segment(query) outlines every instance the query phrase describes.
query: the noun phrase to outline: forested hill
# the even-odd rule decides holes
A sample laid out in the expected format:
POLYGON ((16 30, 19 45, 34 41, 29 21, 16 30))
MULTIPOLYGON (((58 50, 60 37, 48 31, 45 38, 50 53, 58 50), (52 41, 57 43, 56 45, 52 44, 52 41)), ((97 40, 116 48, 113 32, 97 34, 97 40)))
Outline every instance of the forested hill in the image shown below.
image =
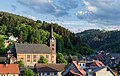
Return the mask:
POLYGON ((117 31, 110 31, 100 30, 90 29, 92 30, 87 30, 83 32, 75 34, 78 36, 81 36, 82 39, 94 49, 99 50, 97 51, 104 50, 114 52, 120 52, 120 31, 115 30, 117 31))
POLYGON ((75 34, 64 28, 55 23, 48 23, 44 21, 40 21, 40 20, 35 21, 31 19, 28 19, 28 18, 13 14, 5 12, 0 12, 0 35, 3 35, 8 37, 12 34, 16 37, 18 37, 20 42, 24 43, 25 42, 29 43, 33 43, 48 44, 49 32, 49 25, 53 25, 54 31, 54 35, 57 40, 57 52, 60 52, 64 54, 64 55, 69 54, 76 55, 80 56, 85 54, 89 54, 93 53, 92 49, 86 44, 82 41, 80 37, 76 37, 75 34))

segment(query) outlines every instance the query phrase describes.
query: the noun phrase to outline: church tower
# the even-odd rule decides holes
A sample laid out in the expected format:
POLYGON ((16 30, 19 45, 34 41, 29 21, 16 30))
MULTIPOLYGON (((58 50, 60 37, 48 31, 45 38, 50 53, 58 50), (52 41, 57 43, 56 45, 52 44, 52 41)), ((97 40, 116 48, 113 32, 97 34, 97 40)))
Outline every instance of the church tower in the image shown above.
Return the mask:
POLYGON ((49 43, 49 47, 50 47, 52 51, 51 58, 51 63, 56 63, 56 40, 54 36, 53 35, 53 27, 54 26, 50 25, 50 34, 49 43))
POLYGON ((53 27, 54 26, 50 25, 50 36, 49 41, 49 45, 52 50, 53 53, 56 53, 56 40, 54 36, 53 35, 53 27))

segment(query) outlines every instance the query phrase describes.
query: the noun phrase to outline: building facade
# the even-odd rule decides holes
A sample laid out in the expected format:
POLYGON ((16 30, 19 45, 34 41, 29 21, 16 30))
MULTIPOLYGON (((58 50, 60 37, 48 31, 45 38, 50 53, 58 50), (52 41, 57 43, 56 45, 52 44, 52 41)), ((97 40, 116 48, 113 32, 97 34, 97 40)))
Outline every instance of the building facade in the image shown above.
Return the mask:
POLYGON ((13 56, 10 60, 11 62, 9 63, 14 63, 15 61, 20 61, 20 60, 24 62, 25 65, 30 66, 34 66, 34 64, 36 64, 40 58, 42 56, 48 60, 48 63, 56 63, 56 40, 53 35, 53 28, 51 25, 51 29, 49 41, 49 46, 48 46, 44 44, 34 44, 20 43, 15 43, 14 48, 12 50, 14 49, 15 51, 15 53, 14 58, 13 56), (16 60, 15 59, 16 57, 16 60))
POLYGON ((62 73, 65 69, 65 64, 59 63, 55 64, 37 64, 34 66, 35 68, 36 73, 38 73, 38 76, 62 76, 62 73))

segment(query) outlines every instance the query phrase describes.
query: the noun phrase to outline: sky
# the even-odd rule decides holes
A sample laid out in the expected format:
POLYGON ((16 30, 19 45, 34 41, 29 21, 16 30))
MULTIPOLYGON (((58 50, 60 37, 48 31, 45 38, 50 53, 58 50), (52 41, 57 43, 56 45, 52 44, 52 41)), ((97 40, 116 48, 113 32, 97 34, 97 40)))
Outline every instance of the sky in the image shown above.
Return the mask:
POLYGON ((114 30, 120 30, 120 0, 1 0, 0 3, 0 11, 3 11, 12 13, 23 16, 30 18, 34 20, 38 20, 50 22, 55 23, 57 23, 62 26, 66 28, 75 33, 90 29, 97 29, 114 30))

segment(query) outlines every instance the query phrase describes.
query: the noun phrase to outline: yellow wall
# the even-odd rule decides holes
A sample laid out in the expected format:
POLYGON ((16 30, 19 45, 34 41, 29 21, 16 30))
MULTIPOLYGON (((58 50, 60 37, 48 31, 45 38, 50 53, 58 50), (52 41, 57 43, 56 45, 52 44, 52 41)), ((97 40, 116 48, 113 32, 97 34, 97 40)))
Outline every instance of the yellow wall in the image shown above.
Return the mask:
POLYGON ((0 74, 0 76, 4 75, 5 76, 19 76, 19 74, 0 74))
POLYGON ((107 67, 103 69, 97 72, 96 71, 96 76, 115 76, 109 71, 107 71, 107 67))
POLYGON ((30 65, 28 64, 33 65, 36 63, 37 63, 37 62, 40 58, 40 56, 44 56, 44 59, 45 57, 48 61, 48 63, 56 63, 56 54, 22 54, 18 54, 17 57, 17 61, 18 61, 22 60, 26 65, 30 65), (27 55, 30 55, 30 62, 27 61, 27 55), (36 58, 35 57, 34 59, 36 59, 36 61, 35 63, 33 60, 33 57, 35 55, 36 55, 36 58), (48 57, 48 58, 47 59, 47 57, 48 57))

